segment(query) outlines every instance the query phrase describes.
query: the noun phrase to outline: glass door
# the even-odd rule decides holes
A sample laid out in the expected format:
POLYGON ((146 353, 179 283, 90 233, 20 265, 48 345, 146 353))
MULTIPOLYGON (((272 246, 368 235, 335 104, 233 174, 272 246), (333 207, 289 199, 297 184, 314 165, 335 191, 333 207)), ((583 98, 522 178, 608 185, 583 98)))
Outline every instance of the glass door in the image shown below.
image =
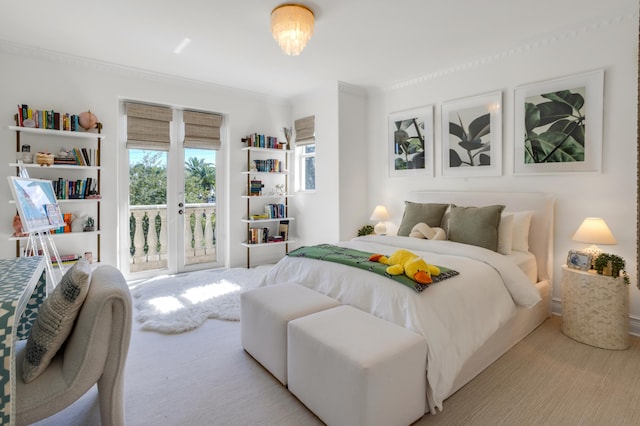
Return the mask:
POLYGON ((129 177, 128 218, 128 242, 127 246, 129 274, 132 278, 142 278, 160 273, 170 274, 222 266, 223 262, 219 251, 216 225, 218 217, 216 184, 217 180, 217 150, 186 148, 173 143, 174 137, 169 151, 142 149, 128 149, 129 177))

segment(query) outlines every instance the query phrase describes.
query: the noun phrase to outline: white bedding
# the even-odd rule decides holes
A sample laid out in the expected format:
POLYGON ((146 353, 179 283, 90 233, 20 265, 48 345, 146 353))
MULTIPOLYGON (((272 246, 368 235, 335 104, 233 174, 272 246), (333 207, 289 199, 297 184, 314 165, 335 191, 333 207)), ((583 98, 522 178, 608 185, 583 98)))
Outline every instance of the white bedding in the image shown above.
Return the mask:
POLYGON ((516 304, 529 307, 534 306, 540 299, 539 292, 522 270, 507 257, 482 248, 446 241, 434 241, 403 237, 366 236, 338 244, 359 250, 389 255, 399 248, 406 248, 423 256, 427 262, 457 270, 459 275, 433 285, 420 293, 387 278, 367 271, 340 264, 318 260, 285 256, 266 276, 261 285, 295 282, 318 291, 377 316, 415 331, 425 336, 428 345, 427 362, 427 398, 430 410, 442 409, 443 399, 449 394, 456 376, 465 362, 496 330, 514 315, 516 304))

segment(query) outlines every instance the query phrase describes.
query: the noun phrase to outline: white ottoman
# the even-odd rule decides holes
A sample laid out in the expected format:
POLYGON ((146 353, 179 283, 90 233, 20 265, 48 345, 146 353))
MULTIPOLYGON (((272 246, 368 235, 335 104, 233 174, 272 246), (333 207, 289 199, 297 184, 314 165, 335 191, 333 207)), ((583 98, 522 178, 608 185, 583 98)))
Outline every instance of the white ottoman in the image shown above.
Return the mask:
POLYGON ((426 363, 427 343, 421 335, 352 307, 344 305, 290 321, 288 327, 288 370, 289 390, 324 422, 329 425, 385 425, 408 425, 424 415, 426 404, 426 363))
POLYGON ((240 309, 241 342, 244 349, 286 386, 287 383, 287 325, 290 320, 326 309, 339 306, 341 302, 298 284, 287 283, 256 288, 242 293, 240 309))

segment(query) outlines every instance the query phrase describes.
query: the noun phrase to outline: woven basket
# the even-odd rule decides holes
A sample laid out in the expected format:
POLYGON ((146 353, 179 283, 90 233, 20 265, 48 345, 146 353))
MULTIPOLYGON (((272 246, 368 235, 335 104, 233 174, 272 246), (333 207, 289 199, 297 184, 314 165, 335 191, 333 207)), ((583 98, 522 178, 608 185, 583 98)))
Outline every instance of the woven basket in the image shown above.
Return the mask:
POLYGON ((628 348, 630 343, 629 332, 629 296, 628 287, 620 277, 615 278, 569 269, 563 266, 562 287, 562 299, 563 333, 572 338, 583 343, 602 348, 620 350, 628 348))
POLYGON ((49 166, 53 164, 54 162, 54 155, 49 153, 37 152, 36 157, 36 163, 40 165, 44 165, 49 166))

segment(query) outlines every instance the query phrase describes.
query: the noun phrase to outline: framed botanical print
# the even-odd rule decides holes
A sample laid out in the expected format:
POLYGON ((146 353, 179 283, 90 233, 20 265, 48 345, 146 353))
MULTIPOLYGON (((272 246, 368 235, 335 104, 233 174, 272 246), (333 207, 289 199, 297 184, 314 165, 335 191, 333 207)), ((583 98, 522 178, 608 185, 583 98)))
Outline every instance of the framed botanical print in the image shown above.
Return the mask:
POLYGON ((595 71, 520 87, 515 90, 514 174, 583 172, 597 172, 601 171, 604 74, 604 70, 595 71))
POLYGON ((433 106, 425 106, 414 109, 389 114, 388 127, 388 134, 389 164, 390 176, 405 176, 420 175, 433 176, 433 106))
POLYGON ((494 92, 486 94, 445 102, 442 106, 442 175, 451 177, 486 176, 500 176, 502 172, 502 92, 494 92))

